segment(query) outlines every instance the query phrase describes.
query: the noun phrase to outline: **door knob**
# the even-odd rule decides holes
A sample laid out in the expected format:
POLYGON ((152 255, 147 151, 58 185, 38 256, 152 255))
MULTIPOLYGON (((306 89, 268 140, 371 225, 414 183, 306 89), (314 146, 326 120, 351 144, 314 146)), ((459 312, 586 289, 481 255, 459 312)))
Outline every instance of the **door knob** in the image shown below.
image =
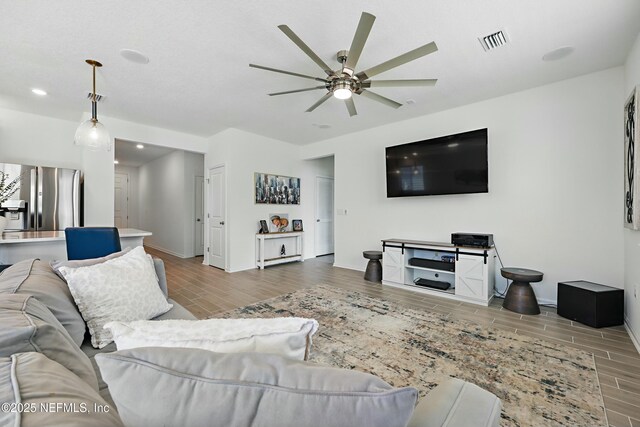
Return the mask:
POLYGON ((197 222, 200 222, 202 220, 199 218, 197 218, 197 222))
POLYGON ((224 221, 220 221, 219 223, 220 225, 224 225, 226 223, 224 221))
POLYGON ((320 219, 317 219, 316 222, 320 222, 320 219))

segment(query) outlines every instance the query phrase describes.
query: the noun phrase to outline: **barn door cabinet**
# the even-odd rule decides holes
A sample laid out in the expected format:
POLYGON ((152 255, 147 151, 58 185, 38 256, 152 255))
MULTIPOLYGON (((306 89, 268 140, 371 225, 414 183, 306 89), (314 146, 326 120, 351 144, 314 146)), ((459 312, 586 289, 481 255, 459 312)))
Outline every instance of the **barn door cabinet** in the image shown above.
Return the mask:
POLYGON ((396 239, 383 240, 383 285, 392 286, 432 295, 488 306, 494 294, 495 249, 457 246, 446 243, 396 239), (448 289, 439 289, 434 286, 445 287, 448 283, 448 289))

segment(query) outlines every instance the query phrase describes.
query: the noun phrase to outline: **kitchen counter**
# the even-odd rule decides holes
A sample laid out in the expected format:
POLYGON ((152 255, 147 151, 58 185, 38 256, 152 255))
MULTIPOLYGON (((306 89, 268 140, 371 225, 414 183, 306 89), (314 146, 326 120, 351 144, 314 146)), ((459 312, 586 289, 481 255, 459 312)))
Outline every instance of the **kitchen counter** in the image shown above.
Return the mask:
MULTIPOLYGON (((5 244, 19 243, 36 242, 44 242, 61 240, 65 240, 65 235, 64 231, 45 231, 13 232, 4 232, 0 238, 0 245, 5 244)), ((120 238, 142 237, 151 236, 151 232, 136 229, 127 228, 123 229, 118 230, 120 238)))
MULTIPOLYGON (((65 235, 64 231, 40 231, 38 232, 5 232, 0 239, 0 264, 12 264, 21 260, 37 257, 43 260, 66 260, 66 248, 65 235)), ((119 229, 119 232, 122 248, 133 247, 143 245, 144 237, 151 236, 151 232, 135 229, 125 228, 127 229, 119 229)))

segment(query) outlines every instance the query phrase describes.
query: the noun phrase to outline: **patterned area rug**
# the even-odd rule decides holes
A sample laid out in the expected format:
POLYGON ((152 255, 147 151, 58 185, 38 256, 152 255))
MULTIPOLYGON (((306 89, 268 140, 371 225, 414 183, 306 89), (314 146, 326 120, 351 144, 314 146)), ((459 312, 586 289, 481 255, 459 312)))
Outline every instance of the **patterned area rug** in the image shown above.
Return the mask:
POLYGON ((409 309, 395 303, 367 297, 357 292, 328 286, 317 286, 312 289, 298 291, 228 312, 216 317, 242 318, 294 316, 318 319, 320 327, 314 338, 310 362, 369 372, 378 376, 394 386, 413 386, 420 390, 421 397, 447 377, 457 377, 476 384, 496 394, 503 401, 502 426, 607 426, 593 356, 586 352, 457 319, 448 319, 435 313, 409 309))

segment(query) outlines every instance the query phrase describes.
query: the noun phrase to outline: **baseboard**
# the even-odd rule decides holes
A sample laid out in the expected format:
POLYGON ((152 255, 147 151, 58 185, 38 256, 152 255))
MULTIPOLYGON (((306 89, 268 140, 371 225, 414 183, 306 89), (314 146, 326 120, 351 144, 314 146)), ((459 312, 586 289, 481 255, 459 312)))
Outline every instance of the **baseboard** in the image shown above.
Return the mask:
MULTIPOLYGON (((557 301, 558 300, 554 299, 537 298, 538 304, 541 305, 550 305, 556 307, 557 307, 557 301)), ((494 297, 499 298, 504 298, 506 294, 502 295, 496 291, 495 293, 494 291, 494 297)))
POLYGON ((628 333, 637 351, 640 353, 640 339, 635 335, 633 330, 630 326, 628 321, 629 320, 625 318, 624 326, 628 333))
POLYGON ((190 258, 184 254, 177 253, 173 251, 167 249, 153 244, 149 244, 148 242, 145 242, 144 245, 156 250, 175 256, 183 259, 190 258))
POLYGON ((363 268, 356 268, 352 266, 342 265, 334 261, 333 266, 338 268, 342 268, 351 270, 364 272, 366 270, 363 268))

